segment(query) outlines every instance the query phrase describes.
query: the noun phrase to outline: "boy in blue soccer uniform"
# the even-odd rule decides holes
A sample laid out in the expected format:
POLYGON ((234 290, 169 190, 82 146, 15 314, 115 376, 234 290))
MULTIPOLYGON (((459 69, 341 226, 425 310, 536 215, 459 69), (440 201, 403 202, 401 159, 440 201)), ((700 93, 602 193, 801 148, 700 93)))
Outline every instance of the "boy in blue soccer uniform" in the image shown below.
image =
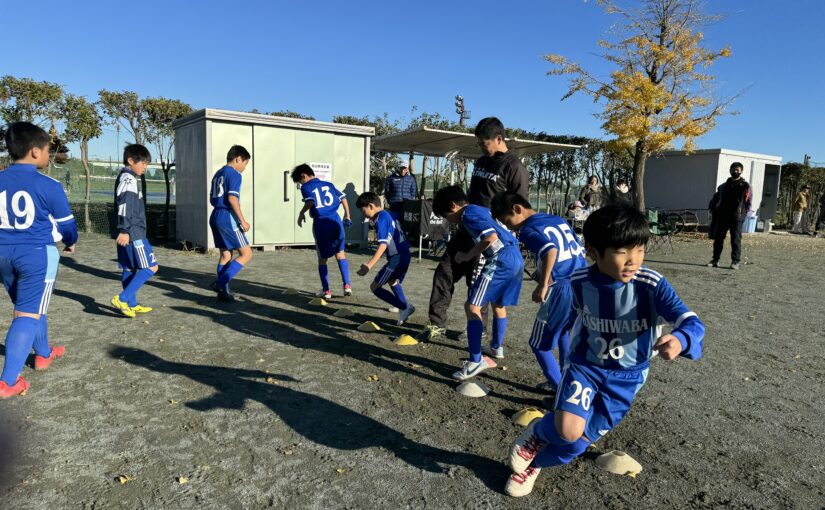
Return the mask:
POLYGON ((29 353, 34 347, 35 355, 35 369, 44 369, 66 352, 63 346, 49 347, 46 314, 56 278, 59 260, 55 239, 61 239, 65 246, 64 251, 71 253, 77 240, 77 227, 64 192, 59 182, 39 173, 36 169, 45 167, 49 161, 50 136, 39 127, 26 122, 10 123, 5 136, 6 147, 14 163, 0 173, 0 277, 14 305, 14 317, 5 339, 5 362, 0 378, 0 398, 8 398, 26 391, 30 384, 19 375, 29 353))
POLYGON ((451 377, 461 381, 471 378, 483 371, 497 365, 490 358, 482 356, 482 351, 495 358, 503 358, 503 340, 507 325, 506 307, 517 305, 522 283, 523 261, 516 238, 502 225, 494 220, 489 209, 470 204, 464 191, 458 186, 450 186, 437 191, 433 201, 433 212, 454 224, 461 223, 476 243, 470 251, 457 253, 453 259, 459 264, 483 255, 485 262, 471 288, 465 307, 467 327, 469 360, 451 377), (494 315, 492 335, 490 345, 482 350, 483 325, 480 311, 489 303, 491 304, 494 315))
POLYGON ((541 303, 529 341, 530 346, 547 380, 538 387, 555 393, 561 376, 560 367, 567 356, 569 344, 567 325, 572 304, 572 292, 569 279, 575 271, 587 266, 584 256, 584 248, 565 220, 558 216, 535 211, 523 196, 511 192, 496 194, 491 205, 492 214, 511 230, 519 232, 519 239, 534 256, 538 266, 538 283, 531 296, 534 302, 541 303), (558 346, 559 362, 553 357, 552 350, 558 346))
POLYGON ((370 287, 373 293, 379 298, 399 310, 399 325, 404 324, 415 311, 415 307, 407 301, 401 286, 407 272, 411 259, 409 243, 404 234, 398 221, 387 211, 382 208, 380 197, 372 192, 365 192, 358 197, 356 205, 361 211, 365 218, 369 218, 374 224, 379 245, 375 253, 371 259, 360 267, 358 274, 364 277, 385 253, 388 261, 379 271, 370 287), (391 292, 382 287, 387 284, 390 286, 391 292))
POLYGON ((146 313, 153 311, 151 307, 139 305, 137 299, 137 291, 158 271, 158 262, 150 244, 146 238, 146 227, 145 210, 139 177, 144 174, 151 159, 148 149, 139 143, 125 146, 123 158, 124 166, 116 179, 115 196, 118 234, 116 239, 118 263, 122 271, 122 292, 112 298, 110 303, 126 317, 134 318, 138 313, 146 313))
POLYGON ((240 194, 242 182, 242 174, 251 159, 249 152, 241 145, 233 145, 228 152, 226 159, 227 163, 214 175, 211 183, 210 202, 213 207, 209 222, 216 248, 220 250, 220 258, 216 269, 217 277, 213 287, 221 301, 233 301, 234 298, 229 289, 229 283, 245 266, 252 258, 252 251, 244 233, 251 229, 244 217, 240 207, 240 194), (240 256, 232 260, 232 250, 237 250, 240 256))
POLYGON ((313 230, 318 258, 318 270, 323 288, 317 295, 326 299, 332 299, 332 293, 329 287, 327 261, 333 255, 337 260, 343 283, 343 292, 346 297, 352 295, 349 272, 349 265, 344 251, 345 245, 345 229, 352 225, 348 203, 344 194, 337 190, 332 183, 320 180, 316 177, 313 169, 306 163, 294 168, 291 174, 292 181, 300 185, 304 206, 298 215, 298 226, 301 227, 306 220, 305 214, 308 210, 313 220, 313 230), (338 213, 339 206, 343 206, 345 215, 343 223, 338 213))
POLYGON ((695 313, 688 309, 662 275, 642 266, 645 246, 649 237, 649 225, 644 215, 633 206, 616 204, 599 209, 588 217, 583 229, 587 254, 596 262, 593 266, 576 271, 571 278, 573 297, 571 348, 562 373, 554 414, 532 422, 512 445, 509 460, 513 472, 505 487, 506 494, 517 497, 529 494, 541 469, 566 464, 584 452, 590 443, 599 439, 617 426, 628 411, 636 395, 647 379, 650 359, 657 354, 665 360, 672 360, 679 356, 695 360, 701 356, 704 332, 704 326, 695 313), (662 322, 673 324, 671 334, 661 334, 662 322))

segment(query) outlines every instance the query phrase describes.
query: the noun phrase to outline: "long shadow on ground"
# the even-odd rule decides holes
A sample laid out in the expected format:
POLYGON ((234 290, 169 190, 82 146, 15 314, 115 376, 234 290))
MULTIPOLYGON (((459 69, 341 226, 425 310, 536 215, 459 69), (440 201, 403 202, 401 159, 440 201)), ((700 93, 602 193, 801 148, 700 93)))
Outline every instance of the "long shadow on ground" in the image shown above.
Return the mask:
POLYGON ((282 381, 296 381, 288 376, 267 374, 261 371, 172 362, 140 349, 117 346, 110 349, 110 356, 156 372, 181 375, 199 383, 214 387, 217 393, 204 399, 186 403, 187 407, 199 411, 206 411, 217 408, 241 410, 248 398, 268 407, 297 433, 318 444, 341 450, 355 450, 378 447, 383 448, 414 467, 436 473, 446 472, 442 465, 458 465, 470 470, 492 490, 501 491, 501 483, 508 473, 503 464, 471 453, 453 452, 415 442, 397 431, 375 420, 326 399, 280 385, 275 385, 255 380, 270 377, 282 381))

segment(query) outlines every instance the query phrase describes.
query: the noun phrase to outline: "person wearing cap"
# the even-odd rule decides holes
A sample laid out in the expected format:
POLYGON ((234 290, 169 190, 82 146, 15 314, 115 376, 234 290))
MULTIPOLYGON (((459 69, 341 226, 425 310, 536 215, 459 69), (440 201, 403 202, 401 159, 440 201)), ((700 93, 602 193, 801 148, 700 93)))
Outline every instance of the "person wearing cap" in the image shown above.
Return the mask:
POLYGON ((808 205, 810 190, 809 185, 803 185, 803 186, 793 202, 792 215, 793 224, 791 232, 799 234, 808 234, 808 205))
POLYGON ((388 212, 396 219, 400 218, 403 212, 404 201, 416 199, 418 192, 416 180, 410 172, 410 165, 408 160, 401 160, 396 169, 396 173, 389 176, 386 180, 384 190, 384 194, 388 212))

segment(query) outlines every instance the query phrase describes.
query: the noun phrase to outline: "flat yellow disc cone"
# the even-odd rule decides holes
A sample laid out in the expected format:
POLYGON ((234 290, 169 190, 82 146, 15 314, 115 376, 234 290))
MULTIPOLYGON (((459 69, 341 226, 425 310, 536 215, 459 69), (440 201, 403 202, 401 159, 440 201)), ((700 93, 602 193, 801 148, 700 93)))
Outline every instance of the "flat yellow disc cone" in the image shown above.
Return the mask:
POLYGON ((356 314, 347 308, 342 308, 337 310, 336 310, 333 315, 340 318, 350 317, 356 314))
POLYGON ((476 398, 483 397, 490 393, 490 388, 481 383, 469 382, 465 382, 457 386, 456 391, 462 395, 469 397, 476 398))
POLYGON ((358 326, 357 330, 363 332, 376 332, 382 330, 375 322, 367 321, 362 324, 358 326))
POLYGON ((289 295, 293 295, 298 294, 298 291, 294 288, 288 288, 284 290, 283 290, 282 294, 289 295))
POLYGON ((532 407, 528 407, 519 411, 512 416, 512 422, 522 427, 527 427, 534 419, 543 417, 544 413, 538 409, 532 407))
POLYGON ((596 464, 603 469, 615 474, 634 476, 643 470, 642 466, 633 458, 624 452, 620 451, 612 451, 599 456, 596 460, 596 464))
POLYGON ((394 342, 395 345, 404 346, 408 346, 417 345, 418 341, 410 335, 406 334, 401 334, 394 342))
POLYGON ((308 302, 309 305, 320 306, 326 306, 328 302, 324 299, 319 297, 315 297, 317 298, 314 298, 308 302))

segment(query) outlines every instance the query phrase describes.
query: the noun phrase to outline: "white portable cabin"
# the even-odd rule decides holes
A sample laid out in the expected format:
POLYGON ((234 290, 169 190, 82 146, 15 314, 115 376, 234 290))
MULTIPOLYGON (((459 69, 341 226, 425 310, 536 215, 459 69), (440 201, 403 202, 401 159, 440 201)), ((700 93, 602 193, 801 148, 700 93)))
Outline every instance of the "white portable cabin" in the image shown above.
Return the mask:
POLYGON ((298 213, 303 206, 300 191, 290 179, 291 169, 302 163, 309 163, 319 178, 333 183, 348 198, 353 226, 347 230, 346 237, 348 244, 366 244, 366 233, 359 209, 355 207, 357 196, 369 188, 370 142, 375 130, 371 127, 358 126, 212 109, 203 109, 174 122, 176 150, 176 239, 211 249, 214 245, 208 221, 212 209, 209 198, 211 180, 215 172, 225 165, 227 151, 234 144, 243 145, 253 156, 244 173, 240 201, 243 214, 251 227, 246 237, 252 246, 297 246, 314 244, 311 221, 298 228, 296 222, 298 213))
POLYGON ((732 163, 741 162, 744 168, 741 176, 751 184, 753 196, 752 206, 761 220, 771 220, 776 215, 782 157, 733 150, 721 148, 717 149, 698 150, 688 154, 684 151, 668 151, 658 156, 652 156, 647 159, 644 182, 645 202, 646 207, 667 210, 695 210, 701 223, 709 223, 709 216, 707 210, 708 204, 717 187, 730 177, 729 170, 732 163))

